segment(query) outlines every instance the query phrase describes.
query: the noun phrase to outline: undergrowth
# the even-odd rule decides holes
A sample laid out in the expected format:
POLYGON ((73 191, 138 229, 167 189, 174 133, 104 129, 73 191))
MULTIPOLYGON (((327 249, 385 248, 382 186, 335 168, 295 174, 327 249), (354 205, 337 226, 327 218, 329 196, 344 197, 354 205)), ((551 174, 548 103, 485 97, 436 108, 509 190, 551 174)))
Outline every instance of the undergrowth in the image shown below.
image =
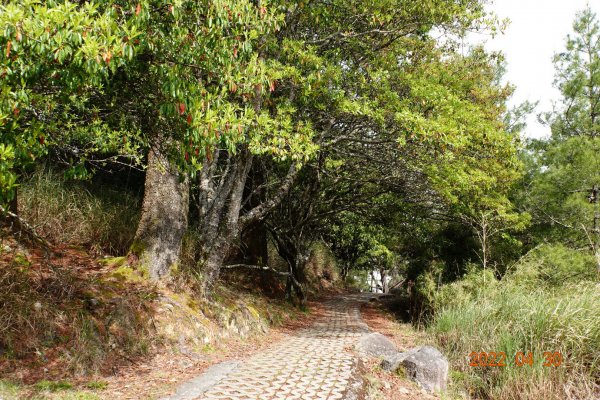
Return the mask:
POLYGON ((62 173, 49 170, 39 169, 31 175, 25 178, 23 183, 19 188, 19 214, 35 228, 36 232, 55 244, 81 245, 96 253, 104 253, 118 255, 127 253, 135 234, 140 210, 140 197, 123 187, 115 187, 95 182, 67 180, 62 173))
POLYGON ((147 304, 155 294, 151 287, 129 284, 125 285, 117 280, 107 280, 103 275, 95 273, 90 259, 79 259, 73 254, 67 254, 64 259, 54 259, 50 262, 35 254, 26 255, 18 254, 14 251, 1 254, 0 265, 0 330, 0 370, 6 373, 27 366, 23 374, 23 381, 38 381, 40 372, 49 368, 59 376, 67 374, 90 374, 109 371, 114 367, 147 353, 152 333, 152 311, 147 304))
POLYGON ((445 286, 434 296, 435 312, 429 331, 449 356, 455 370, 454 379, 456 385, 465 389, 474 397, 504 400, 515 400, 539 398, 560 400, 600 398, 600 285, 593 281, 594 269, 587 271, 585 267, 595 266, 579 254, 570 254, 566 249, 546 248, 525 259, 499 282, 490 271, 472 271, 461 281, 445 286), (471 367, 470 352, 505 352, 507 367, 471 367), (533 353, 533 365, 517 366, 515 358, 518 352, 533 353), (544 366, 546 352, 562 354, 561 366, 544 366), (559 261, 558 253, 571 257, 569 262, 559 261))

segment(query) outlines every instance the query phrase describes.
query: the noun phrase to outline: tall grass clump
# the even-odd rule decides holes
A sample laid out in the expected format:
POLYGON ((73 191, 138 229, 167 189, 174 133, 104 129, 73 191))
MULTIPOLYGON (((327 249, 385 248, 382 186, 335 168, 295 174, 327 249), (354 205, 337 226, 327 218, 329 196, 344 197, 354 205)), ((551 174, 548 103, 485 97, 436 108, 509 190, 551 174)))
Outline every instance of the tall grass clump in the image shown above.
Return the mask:
MULTIPOLYGON (((514 271, 499 281, 488 271, 473 271, 461 281, 443 287, 435 298, 436 312, 428 329, 449 357, 455 372, 455 384, 464 388, 475 398, 503 399, 600 399, 600 285, 592 280, 581 279, 581 274, 570 274, 579 278, 568 279, 566 273, 568 263, 564 263, 565 270, 554 265, 554 272, 540 259, 549 254, 554 257, 567 250, 550 248, 519 264, 514 271), (470 367, 470 352, 505 352, 507 367, 470 367), (562 364, 558 366, 544 367, 544 352, 562 353, 562 364), (533 353, 534 365, 517 366, 515 360, 516 352, 533 353), (560 285, 554 274, 561 275, 564 280, 560 285)), ((578 265, 571 264, 571 268, 577 269, 578 265)))
POLYGON ((39 169, 28 177, 19 188, 19 211, 22 217, 35 227, 36 232, 55 244, 81 245, 89 248, 93 251, 117 255, 126 253, 133 239, 139 218, 141 200, 138 195, 129 191, 125 188, 84 181, 67 180, 62 173, 50 170, 39 169))

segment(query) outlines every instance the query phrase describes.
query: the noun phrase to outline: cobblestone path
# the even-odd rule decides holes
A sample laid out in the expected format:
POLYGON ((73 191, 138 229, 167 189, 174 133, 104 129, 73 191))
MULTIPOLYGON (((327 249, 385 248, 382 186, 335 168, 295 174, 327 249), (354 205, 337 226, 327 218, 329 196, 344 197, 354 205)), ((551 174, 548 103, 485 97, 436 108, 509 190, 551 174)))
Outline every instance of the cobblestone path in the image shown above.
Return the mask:
POLYGON ((246 360, 242 365, 199 398, 209 400, 277 400, 282 399, 325 400, 344 399, 348 388, 352 379, 357 360, 349 350, 367 329, 360 319, 359 305, 369 298, 358 295, 348 295, 326 302, 326 318, 319 319, 310 327, 297 332, 266 351, 246 360))

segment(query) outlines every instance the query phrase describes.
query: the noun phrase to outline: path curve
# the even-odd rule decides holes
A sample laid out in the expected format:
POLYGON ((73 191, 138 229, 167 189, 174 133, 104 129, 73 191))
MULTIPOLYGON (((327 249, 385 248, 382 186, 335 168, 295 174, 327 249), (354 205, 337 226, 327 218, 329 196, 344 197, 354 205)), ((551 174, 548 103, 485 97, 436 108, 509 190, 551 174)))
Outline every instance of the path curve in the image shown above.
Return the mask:
POLYGON ((369 330, 360 317, 360 305, 368 300, 371 296, 363 295, 344 295, 325 302, 325 317, 319 319, 310 327, 298 331, 274 346, 244 361, 241 365, 198 398, 204 400, 278 400, 282 399, 327 400, 346 399, 357 367, 358 359, 351 351, 358 338, 369 330))

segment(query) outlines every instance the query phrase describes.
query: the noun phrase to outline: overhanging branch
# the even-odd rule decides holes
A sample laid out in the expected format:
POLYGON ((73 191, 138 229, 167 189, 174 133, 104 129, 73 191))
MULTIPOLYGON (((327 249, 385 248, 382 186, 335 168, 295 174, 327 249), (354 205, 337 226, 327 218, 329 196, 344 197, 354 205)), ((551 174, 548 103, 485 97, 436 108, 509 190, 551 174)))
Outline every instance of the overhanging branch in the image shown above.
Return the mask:
POLYGON ((283 272, 279 271, 267 266, 262 266, 246 264, 233 264, 231 265, 227 265, 222 267, 222 269, 229 269, 242 268, 258 270, 268 271, 276 274, 282 276, 290 276, 290 272, 283 272))

